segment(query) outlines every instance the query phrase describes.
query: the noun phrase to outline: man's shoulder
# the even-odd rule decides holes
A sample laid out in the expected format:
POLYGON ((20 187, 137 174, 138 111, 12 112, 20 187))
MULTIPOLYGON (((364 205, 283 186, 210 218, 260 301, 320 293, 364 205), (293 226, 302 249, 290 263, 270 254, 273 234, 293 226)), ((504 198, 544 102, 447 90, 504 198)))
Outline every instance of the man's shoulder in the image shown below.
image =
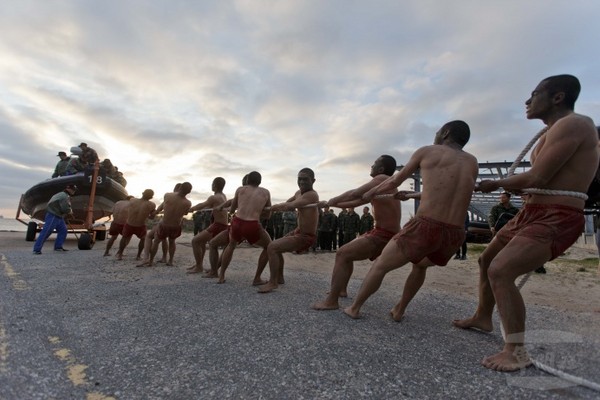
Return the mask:
POLYGON ((307 198, 314 198, 318 199, 318 194, 314 189, 309 191, 308 191, 302 194, 301 195, 299 190, 297 193, 301 196, 307 198))
POLYGON ((589 117, 585 115, 575 113, 571 113, 561 118, 550 128, 549 133, 559 132, 560 133, 566 133, 570 134, 574 131, 592 133, 597 134, 597 131, 593 120, 589 117))

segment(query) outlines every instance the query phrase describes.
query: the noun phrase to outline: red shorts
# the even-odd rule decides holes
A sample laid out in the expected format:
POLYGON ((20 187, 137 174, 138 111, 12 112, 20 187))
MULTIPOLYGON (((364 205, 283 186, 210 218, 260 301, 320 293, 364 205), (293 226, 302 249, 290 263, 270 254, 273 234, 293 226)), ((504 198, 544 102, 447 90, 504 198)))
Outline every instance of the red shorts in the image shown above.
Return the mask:
POLYGON ((292 237, 301 239, 301 246, 295 249, 296 252, 301 253, 306 251, 310 249, 312 245, 316 242, 317 237, 313 234, 309 234, 302 232, 298 227, 293 231, 288 233, 285 237, 292 237))
POLYGON ((512 219, 496 234, 495 238, 505 245, 516 236, 525 237, 549 246, 551 250, 551 260, 559 256, 577 240, 583 231, 585 222, 582 209, 562 205, 542 204, 525 204, 524 208, 512 219))
POLYGON ((121 234, 125 225, 126 224, 121 224, 113 222, 110 225, 109 231, 109 235, 114 236, 121 234))
POLYGON ((163 240, 167 238, 171 239, 175 239, 181 235, 182 229, 181 225, 175 226, 166 226, 161 223, 159 223, 156 233, 156 237, 160 240, 163 240))
POLYGON ((122 233, 123 237, 130 237, 134 235, 135 234, 138 238, 143 239, 146 235, 147 229, 145 225, 139 226, 133 226, 129 225, 126 223, 123 228, 122 233))
POLYGON ((376 227, 361 236, 371 241, 376 247, 376 248, 369 258, 369 260, 374 261, 381 253, 383 249, 387 244, 398 232, 392 232, 376 227))
POLYGON ((221 232, 227 230, 229 227, 229 225, 213 222, 207 229, 207 230, 213 237, 220 233, 221 232))
POLYGON ((236 241, 234 242, 241 243, 245 239, 251 244, 256 243, 260 238, 260 234, 263 228, 259 221, 247 221, 234 216, 231 223, 230 232, 230 239, 236 241))
POLYGON ((454 256, 457 250, 462 244, 465 238, 465 231, 464 226, 457 226, 437 221, 433 219, 420 216, 416 216, 406 223, 400 232, 394 236, 398 246, 411 262, 417 263, 427 258, 436 265, 445 266, 450 259, 454 256))

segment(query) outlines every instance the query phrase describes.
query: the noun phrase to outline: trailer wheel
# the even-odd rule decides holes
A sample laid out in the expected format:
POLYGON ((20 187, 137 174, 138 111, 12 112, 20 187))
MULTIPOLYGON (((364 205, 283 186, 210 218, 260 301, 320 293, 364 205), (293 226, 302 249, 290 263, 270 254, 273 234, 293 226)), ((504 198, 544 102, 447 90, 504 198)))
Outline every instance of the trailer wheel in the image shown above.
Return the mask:
POLYGON ((106 238, 106 230, 102 229, 104 230, 96 230, 96 240, 101 241, 105 240, 106 238))
POLYGON ((25 240, 30 242, 35 240, 38 226, 36 222, 29 222, 27 226, 27 229, 26 236, 25 240))
POLYGON ((90 250, 93 246, 92 240, 92 236, 88 233, 85 233, 81 234, 78 240, 78 249, 81 250, 90 250))

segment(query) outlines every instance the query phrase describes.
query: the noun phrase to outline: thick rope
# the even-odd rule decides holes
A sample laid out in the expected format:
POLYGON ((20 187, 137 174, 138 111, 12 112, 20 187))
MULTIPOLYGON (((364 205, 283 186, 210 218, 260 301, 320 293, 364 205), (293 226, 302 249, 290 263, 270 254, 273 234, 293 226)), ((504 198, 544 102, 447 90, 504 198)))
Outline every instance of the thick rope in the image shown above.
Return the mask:
POLYGON ((559 377, 559 378, 577 385, 583 386, 598 392, 600 392, 600 384, 572 375, 546 365, 537 361, 538 360, 531 359, 533 365, 537 368, 552 375, 559 377))
POLYGON ((507 174, 509 176, 513 175, 517 167, 518 167, 525 156, 541 136, 548 131, 549 128, 546 126, 536 134, 524 148, 518 156, 510 167, 507 174))
POLYGON ((528 188, 523 190, 524 192, 533 194, 548 195, 554 195, 567 196, 577 198, 584 200, 589 199, 586 193, 572 191, 558 190, 543 189, 535 188, 528 188))

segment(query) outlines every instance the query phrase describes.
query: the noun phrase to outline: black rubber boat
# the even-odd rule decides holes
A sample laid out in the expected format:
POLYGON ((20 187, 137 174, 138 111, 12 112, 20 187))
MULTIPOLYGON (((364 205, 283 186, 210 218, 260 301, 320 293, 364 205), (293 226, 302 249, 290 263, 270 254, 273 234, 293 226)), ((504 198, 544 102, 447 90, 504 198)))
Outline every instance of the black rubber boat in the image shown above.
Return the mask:
MULTIPOLYGON (((24 212, 32 218, 43 221, 45 216, 46 208, 48 202, 53 195, 64 190, 66 186, 72 184, 76 185, 78 189, 76 193, 71 199, 72 208, 75 219, 84 221, 86 219, 92 186, 93 169, 91 168, 83 173, 67 176, 63 176, 46 180, 35 185, 25 192, 21 201, 21 207, 24 212)), ((101 168, 95 181, 96 185, 95 194, 93 202, 93 221, 110 216, 115 203, 126 198, 128 194, 125 188, 120 184, 106 175, 106 174, 101 168)))

